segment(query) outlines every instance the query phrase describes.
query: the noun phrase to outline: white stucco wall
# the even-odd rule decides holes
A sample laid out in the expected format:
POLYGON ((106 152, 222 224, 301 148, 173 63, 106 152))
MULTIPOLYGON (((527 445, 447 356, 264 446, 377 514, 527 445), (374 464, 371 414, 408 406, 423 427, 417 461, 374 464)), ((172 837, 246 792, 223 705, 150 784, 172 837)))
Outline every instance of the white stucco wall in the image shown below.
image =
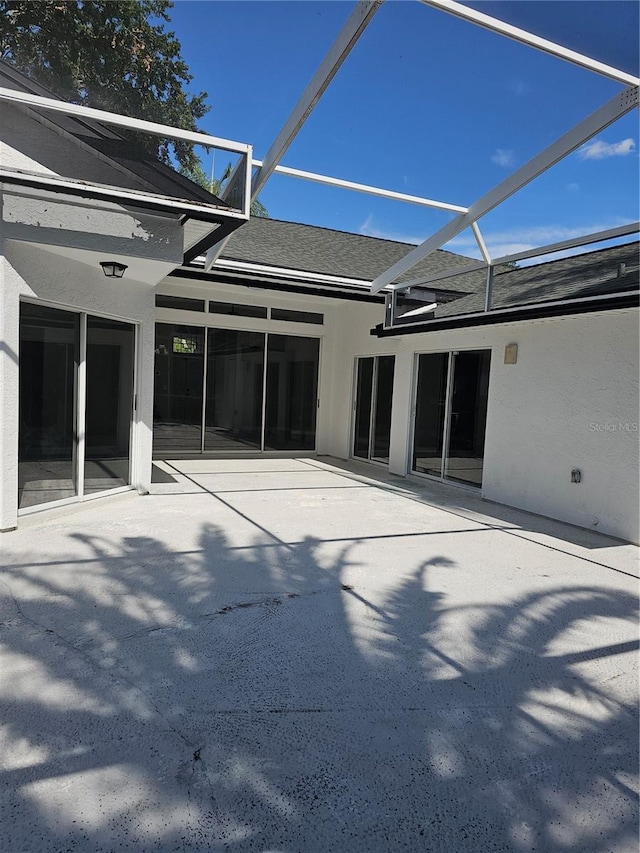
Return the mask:
POLYGON ((18 451, 19 325, 19 299, 35 299, 63 309, 68 308, 111 317, 138 324, 137 381, 137 407, 132 450, 132 482, 141 492, 149 488, 151 476, 154 336, 154 293, 151 285, 127 278, 107 280, 99 267, 51 253, 31 244, 4 240, 4 254, 0 259, 0 321, 3 341, 0 351, 0 443, 2 474, 0 480, 0 530, 16 526, 18 491, 17 468, 18 451))
POLYGON ((486 498, 636 542, 639 538, 638 445, 638 311, 630 310, 379 339, 369 336, 369 329, 382 320, 382 312, 368 306, 348 305, 336 317, 330 431, 323 443, 334 456, 349 458, 355 357, 376 354, 396 354, 389 469, 399 475, 408 473, 414 400, 412 387, 415 353, 487 348, 492 351, 482 496, 486 498), (504 365, 504 347, 510 343, 518 343, 518 360, 516 365, 504 365), (573 485, 569 478, 574 467, 582 471, 582 483, 573 485))
POLYGON ((485 497, 638 542, 639 495, 638 490, 638 311, 624 311, 547 321, 538 321, 508 330, 504 328, 493 348, 483 493, 485 497), (503 365, 504 343, 518 342, 518 364, 503 365), (581 484, 571 484, 570 473, 574 467, 582 471, 581 484))

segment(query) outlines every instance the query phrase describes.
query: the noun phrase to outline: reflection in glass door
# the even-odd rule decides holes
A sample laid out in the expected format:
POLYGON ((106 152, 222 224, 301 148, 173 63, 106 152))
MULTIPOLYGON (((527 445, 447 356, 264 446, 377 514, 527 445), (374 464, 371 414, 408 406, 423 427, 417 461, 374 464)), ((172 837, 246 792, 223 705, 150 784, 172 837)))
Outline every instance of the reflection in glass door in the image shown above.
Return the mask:
POLYGON ((192 327, 158 323, 156 329, 154 406, 154 455, 168 457, 183 453, 257 451, 311 451, 315 449, 320 339, 244 330, 192 327))
POLYGON ((86 341, 86 404, 84 458, 84 494, 90 494, 127 485, 130 481, 130 450, 133 407, 135 332, 133 325, 113 320, 89 316, 87 320, 86 341))
POLYGON ((489 378, 490 351, 471 351, 452 354, 453 368, 449 437, 445 461, 444 474, 446 478, 478 486, 482 485, 482 479, 489 378))
POLYGON ((393 386, 395 356, 378 356, 357 358, 355 414, 353 449, 353 456, 388 464, 389 456, 393 386))
POLYGON ((449 353, 444 353, 419 355, 416 395, 416 402, 412 470, 438 477, 442 476, 442 461, 444 441, 445 412, 447 388, 449 353))
POLYGON ((264 356, 265 341, 264 333, 210 328, 207 334, 207 370, 206 385, 205 450, 221 451, 239 449, 260 449, 262 416, 264 356))
POLYGON ((25 302, 20 305, 18 507, 22 510, 48 503, 83 498, 99 492, 128 486, 131 482, 130 467, 134 393, 135 327, 131 324, 25 302))
POLYGON ((202 440, 202 420, 205 338, 205 329, 197 327, 157 323, 156 327, 153 432, 154 450, 168 457, 175 453, 185 452, 200 452, 202 440))
POLYGON ((31 507, 42 503, 72 498, 78 494, 76 471, 76 446, 77 372, 79 357, 79 329, 80 315, 34 304, 22 303, 20 307, 19 396, 19 508, 31 507))
POLYGON ((412 468, 416 472, 480 487, 482 481, 490 360, 490 350, 453 353, 422 354, 418 358, 412 468))
POLYGON ((267 356, 264 448, 270 450, 314 450, 316 435, 317 393, 319 358, 319 339, 269 333, 267 341, 267 356))

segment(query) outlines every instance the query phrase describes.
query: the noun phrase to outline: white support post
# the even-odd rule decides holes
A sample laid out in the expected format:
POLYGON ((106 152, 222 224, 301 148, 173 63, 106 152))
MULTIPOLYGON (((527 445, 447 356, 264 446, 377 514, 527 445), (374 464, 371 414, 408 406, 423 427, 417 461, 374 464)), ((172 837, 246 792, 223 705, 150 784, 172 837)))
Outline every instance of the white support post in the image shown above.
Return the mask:
POLYGON ((598 73, 627 85, 636 86, 640 84, 640 79, 633 75, 619 69, 610 66, 551 41, 495 18, 454 0, 420 0, 424 4, 443 11, 497 33, 587 69, 598 73))
POLYGON ((489 265, 487 272, 486 282, 485 297, 485 307, 484 309, 486 313, 491 310, 492 302, 493 273, 494 269, 493 266, 489 265))
POLYGON ((376 278, 372 284, 371 292, 376 293, 402 275, 426 257, 501 203, 616 120, 638 105, 638 88, 630 88, 617 95, 545 149, 539 154, 495 187, 471 206, 467 213, 458 216, 376 278))
POLYGON ((491 264, 491 258, 482 234, 477 222, 472 223, 472 229, 477 245, 485 262, 489 265, 491 264))

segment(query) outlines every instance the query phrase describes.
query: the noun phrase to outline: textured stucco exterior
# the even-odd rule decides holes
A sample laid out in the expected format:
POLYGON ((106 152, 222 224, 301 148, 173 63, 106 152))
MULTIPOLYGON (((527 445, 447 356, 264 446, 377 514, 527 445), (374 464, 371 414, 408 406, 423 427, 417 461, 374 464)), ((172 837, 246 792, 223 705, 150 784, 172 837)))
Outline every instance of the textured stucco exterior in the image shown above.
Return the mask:
POLYGON ((0 448, 2 452, 2 486, 0 500, 0 529, 9 529, 17 524, 17 494, 19 351, 19 305, 21 299, 41 301, 52 306, 106 316, 134 323, 137 327, 137 410, 134 423, 132 453, 132 485, 142 491, 148 490, 151 476, 154 338, 154 288, 147 282, 134 281, 129 275, 123 279, 106 279, 97 261, 92 264, 51 252, 35 244, 4 240, 4 253, 0 260, 1 301, 0 310, 3 345, 0 356, 2 406, 0 413, 0 448))
POLYGON ((350 454, 351 409, 354 391, 354 360, 359 355, 396 354, 389 468, 394 473, 407 475, 411 444, 414 398, 413 383, 416 353, 485 349, 492 350, 482 494, 485 498, 638 542, 638 374, 638 310, 632 309, 562 318, 376 339, 368 331, 382 319, 381 312, 357 305, 340 311, 336 321, 332 397, 332 432, 324 442, 332 454, 346 459, 350 454), (517 364, 504 365, 504 347, 511 343, 518 343, 517 364), (571 483, 571 469, 582 471, 582 483, 571 483))
MULTIPOLYGON (((491 355, 482 497, 638 542, 638 311, 630 309, 543 320, 380 338, 370 331, 384 320, 384 305, 297 293, 295 281, 288 292, 194 279, 173 278, 168 274, 182 263, 184 236, 178 217, 144 213, 113 203, 6 185, 0 199, 0 327, 2 346, 0 353, 0 446, 2 473, 0 492, 0 530, 17 524, 18 390, 19 369, 18 324, 20 299, 37 300, 54 306, 121 319, 137 325, 137 401, 132 452, 133 486, 146 492, 151 478, 155 321, 243 329, 320 338, 316 452, 344 459, 351 457, 355 384, 355 361, 358 356, 395 355, 389 469, 392 474, 410 475, 415 397, 416 354, 487 349, 491 355), (322 313, 325 323, 318 325, 155 308, 155 293, 179 295, 322 313), (122 260, 128 267, 125 279, 106 280, 99 266, 102 260, 122 260), (518 345, 517 364, 504 365, 504 348, 512 342, 518 345), (581 470, 581 483, 571 483, 571 470, 581 470)), ((86 181, 146 189, 143 181, 132 182, 127 172, 58 127, 5 104, 0 106, 0 166, 72 177, 86 181)), ((331 240, 331 231, 320 229, 322 241, 331 240)))

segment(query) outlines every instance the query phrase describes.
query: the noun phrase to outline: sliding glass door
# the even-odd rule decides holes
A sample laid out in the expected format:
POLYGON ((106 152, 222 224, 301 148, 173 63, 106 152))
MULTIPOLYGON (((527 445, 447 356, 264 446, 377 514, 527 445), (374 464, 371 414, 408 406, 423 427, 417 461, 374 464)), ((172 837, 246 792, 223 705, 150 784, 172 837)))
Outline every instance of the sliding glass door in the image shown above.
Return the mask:
POLYGON ((210 451, 221 451, 237 449, 260 449, 263 400, 264 351, 265 347, 264 334, 256 332, 219 329, 207 329, 207 366, 205 434, 204 449, 210 451))
POLYGON ((202 440, 202 419, 204 360, 204 328, 170 324, 156 324, 153 439, 155 449, 163 455, 170 456, 175 452, 200 451, 202 440))
POLYGON ((316 338, 231 329, 189 327, 158 323, 156 327, 156 349, 154 415, 154 453, 155 457, 183 453, 255 451, 271 450, 290 451, 306 451, 315 449, 320 340, 316 338))
POLYGON ((453 368, 449 437, 444 467, 444 476, 449 479, 481 487, 482 481, 490 360, 490 351, 475 351, 452 354, 453 368))
POLYGON ((448 353, 419 355, 418 364, 412 469, 418 472, 440 477, 442 473, 442 461, 444 444, 445 410, 446 403, 449 357, 448 353))
POLYGON ((133 325, 113 320, 89 316, 87 320, 86 337, 86 408, 84 454, 84 491, 86 495, 130 484, 130 456, 133 404, 135 340, 135 331, 133 325))
POLYGON ((77 408, 77 383, 80 343, 80 315, 34 304, 22 303, 20 309, 19 396, 19 508, 25 508, 43 503, 76 497, 78 493, 76 458, 77 408))
POLYGON ((19 395, 19 508, 24 509, 47 503, 83 497, 128 485, 131 481, 131 436, 133 416, 135 346, 135 327, 131 324, 29 303, 22 303, 20 308, 19 395))
POLYGON ((315 446, 319 352, 319 339, 269 334, 267 344, 266 398, 264 448, 271 450, 313 450, 315 446))
POLYGON ((395 356, 359 357, 356 363, 356 390, 353 456, 388 464, 389 458, 393 386, 395 356))
POLYGON ((482 481, 490 360, 490 350, 418 355, 415 414, 412 459, 412 471, 480 487, 482 481))

